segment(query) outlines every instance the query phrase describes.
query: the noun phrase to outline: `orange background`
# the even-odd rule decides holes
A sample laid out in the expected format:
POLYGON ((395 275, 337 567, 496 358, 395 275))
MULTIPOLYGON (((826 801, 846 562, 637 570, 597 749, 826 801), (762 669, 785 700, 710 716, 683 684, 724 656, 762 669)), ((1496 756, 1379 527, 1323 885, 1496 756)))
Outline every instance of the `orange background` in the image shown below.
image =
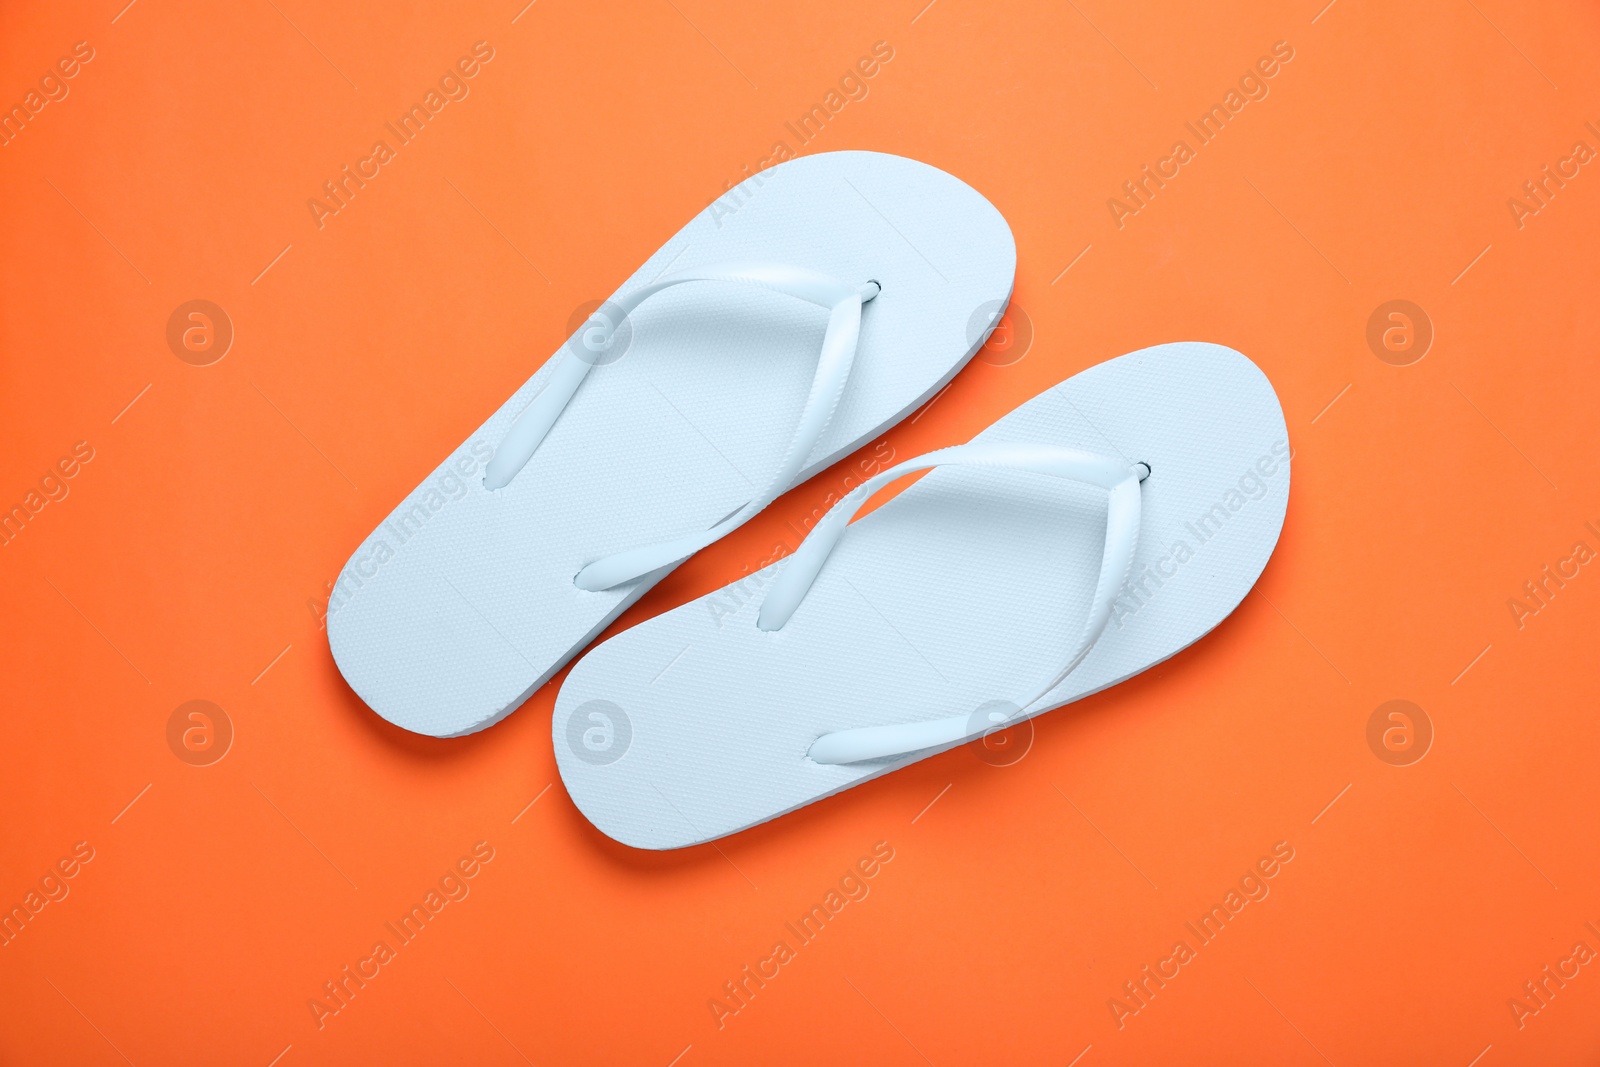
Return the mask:
MULTIPOLYGON (((1600 12, 1577 2, 1307 0, 1125 8, 1099 0, 1053 5, 953 0, 795 5, 663 0, 610 8, 561 0, 348 5, 99 0, 0 11, 0 102, 13 104, 81 40, 95 56, 1 153, 0 506, 17 505, 79 440, 95 455, 0 554, 6 725, 0 752, 0 904, 11 908, 80 840, 95 854, 0 954, 0 1059, 7 1063, 963 1063, 1551 1064, 1589 1062, 1600 1048, 1600 966, 1586 966, 1522 1026, 1507 1002, 1600 926, 1595 645, 1600 583, 1587 565, 1519 628, 1507 601, 1600 525, 1594 248, 1600 235, 1600 176, 1588 165, 1521 227, 1506 202, 1600 123, 1600 12), (1296 453, 1287 526, 1256 592, 1211 636, 1159 669, 1039 721, 1031 751, 1005 768, 958 749, 716 845, 649 855, 606 840, 566 800, 550 750, 551 683, 504 723, 462 741, 410 737, 376 718, 340 681, 314 610, 349 552, 395 502, 557 348, 578 305, 602 296, 756 161, 880 39, 895 56, 805 150, 869 149, 914 156, 961 176, 1006 214, 1019 246, 1015 302, 1033 323, 1031 348, 985 351, 929 409, 886 435, 899 456, 961 441, 1046 385, 1133 348, 1188 338, 1233 345, 1261 364, 1280 394, 1296 453), (480 39, 496 54, 413 143, 319 230, 306 203, 480 39), (1281 40, 1295 55, 1224 132, 1119 229, 1106 203, 1281 40), (308 1004, 480 840, 495 851, 470 888, 322 1027, 308 1004), (880 840, 896 855, 825 931, 720 1028, 708 1004, 880 840), (1280 840, 1295 850, 1270 887, 1120 1028, 1108 1004, 1280 840), (167 318, 192 298, 222 306, 237 336, 219 363, 190 366, 166 345, 167 318), (1421 305, 1436 336, 1421 362, 1393 367, 1367 346, 1368 316, 1393 298, 1421 305), (194 698, 219 704, 236 734, 220 762, 194 767, 168 747, 168 717, 194 698), (1395 767, 1367 744, 1368 717, 1392 698, 1420 705, 1436 735, 1424 759, 1395 767)), ((733 580, 837 485, 827 471, 676 572, 620 620, 614 631, 733 580)))

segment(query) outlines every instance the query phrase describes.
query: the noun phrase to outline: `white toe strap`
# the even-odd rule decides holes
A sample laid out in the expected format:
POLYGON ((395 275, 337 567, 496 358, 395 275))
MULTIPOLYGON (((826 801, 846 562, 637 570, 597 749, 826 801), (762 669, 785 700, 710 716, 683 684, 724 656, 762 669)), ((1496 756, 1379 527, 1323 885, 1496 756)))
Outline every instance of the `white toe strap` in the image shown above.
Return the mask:
POLYGON ((820 439, 842 395, 857 350, 862 305, 879 295, 879 285, 871 281, 856 286, 805 268, 774 264, 724 264, 686 270, 635 290, 617 302, 603 304, 565 350, 546 388, 535 397, 501 442, 487 468, 483 484, 492 491, 510 483, 531 458, 594 365, 608 361, 614 338, 629 314, 654 295, 670 287, 693 281, 735 282, 776 291, 831 310, 810 392, 781 463, 761 491, 737 510, 707 530, 621 552, 590 563, 574 579, 579 588, 595 591, 623 584, 681 560, 733 531, 788 488, 820 439))
MULTIPOLYGON (((795 613, 854 514, 874 492, 909 473, 946 464, 1003 468, 1086 482, 1108 490, 1107 528, 1101 567, 1084 629, 1065 666, 1048 683, 1017 705, 1019 713, 1060 684, 1085 659, 1109 621, 1113 599, 1126 578, 1135 553, 1140 522, 1140 482, 1151 473, 1148 466, 1076 450, 1043 445, 979 443, 942 449, 897 465, 862 484, 828 512, 788 561, 768 592, 756 619, 759 628, 770 631, 782 628, 795 613)), ((816 763, 835 764, 898 756, 936 746, 952 744, 995 728, 990 721, 975 722, 970 714, 939 720, 842 730, 823 735, 814 742, 807 755, 816 763)))

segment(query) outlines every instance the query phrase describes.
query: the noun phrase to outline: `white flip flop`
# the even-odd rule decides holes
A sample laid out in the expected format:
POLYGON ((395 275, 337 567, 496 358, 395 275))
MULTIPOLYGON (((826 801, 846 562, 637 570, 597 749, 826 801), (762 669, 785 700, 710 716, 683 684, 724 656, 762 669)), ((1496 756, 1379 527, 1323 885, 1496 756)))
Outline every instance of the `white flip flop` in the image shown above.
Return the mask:
POLYGON ((982 344, 1010 295, 1016 261, 1012 234, 999 212, 971 187, 931 166, 891 155, 850 151, 806 156, 761 172, 695 218, 643 265, 544 366, 395 508, 349 559, 335 585, 327 619, 331 651, 346 680, 371 708, 403 729, 451 737, 483 729, 516 708, 620 613, 683 559, 736 528, 786 490, 895 424, 940 389, 982 344))
POLYGON ((751 577, 633 627, 590 650, 568 673, 552 717, 554 749, 562 779, 577 806, 604 834, 631 846, 663 850, 711 840, 768 820, 992 731, 1107 688, 1173 656, 1218 625, 1254 586, 1277 542, 1289 495, 1289 449, 1283 413, 1269 381, 1250 360, 1230 349, 1201 342, 1153 347, 1094 366, 1029 401, 965 444, 907 461, 860 485, 823 518, 794 554, 751 577), (924 478, 854 524, 844 525, 873 492, 908 473, 934 467, 924 478))

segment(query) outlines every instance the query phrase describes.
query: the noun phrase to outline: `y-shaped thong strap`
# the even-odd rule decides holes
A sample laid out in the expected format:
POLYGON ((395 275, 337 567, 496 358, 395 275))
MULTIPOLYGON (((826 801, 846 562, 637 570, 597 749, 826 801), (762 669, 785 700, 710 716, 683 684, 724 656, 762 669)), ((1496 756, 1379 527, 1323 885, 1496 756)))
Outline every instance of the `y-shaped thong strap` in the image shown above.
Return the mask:
MULTIPOLYGON (((1016 707, 1020 713, 1054 688, 1082 663, 1109 622, 1112 602, 1131 566, 1137 544, 1141 506, 1140 484, 1150 473, 1148 465, 1048 445, 981 443, 944 448, 895 466, 860 485, 828 512, 788 561, 767 594, 757 617, 757 626, 767 631, 781 629, 794 614, 854 515, 873 493, 906 474, 942 465, 991 467, 1036 473, 1094 484, 1109 491, 1106 534, 1100 570, 1086 623, 1062 670, 1016 707)), ((903 755, 936 746, 952 744, 994 728, 993 723, 962 715, 938 720, 842 730, 820 736, 809 749, 809 757, 817 763, 838 764, 903 755)))
POLYGON ((504 437, 485 471, 484 486, 494 490, 509 484, 527 463, 594 366, 605 361, 619 328, 630 313, 652 296, 672 286, 695 281, 735 282, 775 291, 830 309, 830 316, 809 394, 781 462, 763 489, 741 507, 705 531, 616 553, 586 565, 574 579, 580 589, 598 591, 624 584, 683 559, 738 528, 788 488, 824 432, 841 397, 857 351, 862 305, 878 295, 879 285, 874 280, 855 286, 806 268, 774 264, 726 264, 698 268, 671 275, 603 306, 578 335, 578 345, 567 347, 546 388, 538 394, 504 437))

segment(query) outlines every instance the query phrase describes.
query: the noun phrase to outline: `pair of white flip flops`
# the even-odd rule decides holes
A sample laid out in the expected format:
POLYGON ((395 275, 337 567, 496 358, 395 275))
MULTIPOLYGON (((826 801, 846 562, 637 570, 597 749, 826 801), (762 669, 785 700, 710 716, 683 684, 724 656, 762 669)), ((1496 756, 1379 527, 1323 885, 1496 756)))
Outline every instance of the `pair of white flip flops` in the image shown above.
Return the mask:
MULTIPOLYGON (((572 800, 601 831, 628 845, 662 850, 717 839, 1119 682, 1177 653, 1224 620, 1254 584, 1275 546, 1288 502, 1289 451, 1283 413, 1267 377, 1243 355, 1215 344, 1176 343, 1143 350, 1090 368, 1021 405, 967 443, 900 463, 859 484, 819 521, 797 551, 762 572, 640 624, 592 649, 571 670, 555 703, 552 742, 572 800), (857 523, 849 520, 874 491, 922 469, 930 473, 857 523)), ((940 170, 893 155, 841 151, 784 162, 746 183, 737 212, 698 215, 627 281, 543 367, 386 518, 344 566, 327 613, 331 649, 349 685, 381 716, 410 731, 444 737, 473 733, 508 715, 676 564, 736 528, 785 491, 894 425, 938 391, 980 347, 1011 294, 1016 252, 1007 222, 978 192, 940 170)))

